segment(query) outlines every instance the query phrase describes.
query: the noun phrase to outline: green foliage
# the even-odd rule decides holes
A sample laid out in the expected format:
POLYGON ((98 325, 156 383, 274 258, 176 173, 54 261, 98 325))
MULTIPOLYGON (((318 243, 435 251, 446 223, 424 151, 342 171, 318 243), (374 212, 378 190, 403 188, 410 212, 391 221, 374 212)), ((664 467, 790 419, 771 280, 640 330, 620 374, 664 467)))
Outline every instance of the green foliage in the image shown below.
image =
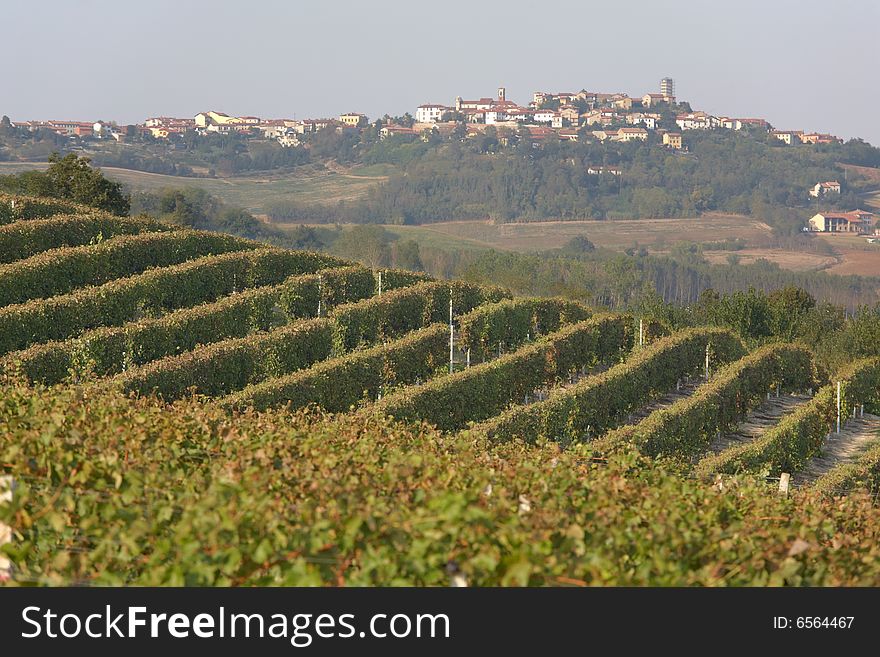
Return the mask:
POLYGON ((88 285, 100 285, 109 281, 141 273, 150 268, 165 267, 201 257, 258 248, 261 244, 215 233, 178 230, 180 231, 122 235, 96 244, 52 249, 19 261, 0 265, 0 307, 64 294, 88 285))
POLYGON ((384 398, 368 410, 383 413, 399 419, 425 420, 444 430, 461 429, 470 421, 478 422, 501 412, 505 407, 531 393, 541 386, 552 385, 576 369, 614 362, 632 345, 632 318, 618 315, 602 315, 566 327, 512 353, 452 374, 434 379, 420 386, 406 388, 384 398))
MULTIPOLYGON (((147 394, 155 393, 167 400, 177 399, 190 391, 205 395, 216 396, 240 390, 245 386, 300 370, 332 355, 341 355, 356 347, 396 338, 437 321, 438 309, 447 308, 451 286, 447 283, 425 282, 358 301, 338 306, 327 319, 306 320, 247 337, 224 340, 177 356, 171 356, 128 371, 116 378, 115 384, 126 391, 147 394), (368 318, 376 322, 375 330, 359 333, 359 340, 345 342, 340 335, 351 335, 353 325, 363 329, 368 318)), ((458 308, 466 310, 484 301, 484 294, 494 298, 498 291, 465 284, 453 284, 458 308)), ((296 304, 281 300, 282 307, 295 308, 296 304)))
POLYGON ((169 409, 111 394, 84 394, 78 386, 45 391, 6 385, 0 395, 0 469, 16 479, 14 502, 0 511, 0 520, 13 528, 13 540, 5 549, 20 582, 51 585, 194 585, 209 586, 310 585, 447 585, 446 563, 455 562, 472 586, 557 586, 563 584, 653 586, 819 586, 876 585, 880 580, 880 510, 864 495, 831 501, 817 495, 771 496, 762 482, 736 480, 722 491, 673 475, 649 461, 620 456, 596 465, 582 451, 544 444, 529 449, 518 443, 494 445, 469 435, 445 436, 425 426, 405 427, 374 417, 352 416, 337 418, 283 414, 243 414, 230 418, 224 410, 188 400, 169 409))
POLYGON ((397 340, 321 362, 305 370, 259 383, 221 400, 223 406, 243 410, 250 408, 264 410, 271 407, 286 406, 293 410, 314 404, 330 412, 345 412, 362 400, 373 400, 385 387, 412 384, 431 375, 448 355, 448 325, 434 324, 416 330, 397 340))
POLYGON ((53 340, 65 340, 86 330, 104 326, 119 326, 125 323, 214 300, 241 290, 279 283, 291 275, 313 272, 330 266, 348 264, 331 256, 267 248, 206 257, 110 282, 100 286, 81 289, 65 295, 0 308, 0 354, 26 348, 32 344, 53 340))
POLYGON ((472 362, 487 361, 500 350, 509 350, 530 336, 534 338, 556 330, 562 325, 580 321, 590 316, 591 312, 581 304, 563 299, 518 298, 505 300, 476 309, 460 319, 458 330, 458 345, 461 350, 471 350, 472 362))
POLYGON ((837 496, 861 489, 867 490, 874 497, 880 489, 880 442, 869 447, 854 461, 837 466, 821 477, 814 484, 816 490, 828 495, 837 496))
MULTIPOLYGON (((225 405, 241 409, 253 406, 260 410, 289 403, 294 410, 313 402, 328 411, 345 411, 362 399, 374 399, 379 392, 393 386, 412 384, 421 379, 426 379, 448 360, 448 324, 437 324, 414 332, 381 346, 359 351, 316 365, 308 370, 258 384, 224 400, 225 405)), ((590 314, 581 305, 559 300, 528 299, 504 301, 482 305, 458 318, 460 336, 469 335, 477 339, 479 327, 502 325, 501 320, 510 316, 511 308, 525 309, 529 321, 505 328, 508 347, 516 346, 535 334, 533 321, 537 320, 544 330, 555 330, 562 323, 572 323, 590 314)), ((460 337, 459 348, 466 344, 466 338, 460 337)))
POLYGON ((194 349, 199 346, 274 328, 298 319, 315 317, 320 303, 322 310, 332 309, 336 305, 372 296, 375 283, 373 272, 359 267, 341 267, 322 271, 318 274, 294 275, 278 285, 258 287, 225 297, 215 302, 182 309, 157 318, 144 319, 119 326, 98 328, 73 339, 35 345, 24 351, 12 353, 5 358, 5 369, 22 373, 28 381, 49 384, 59 383, 71 376, 78 380, 118 373, 128 368, 194 349))
POLYGON ((336 350, 339 354, 362 345, 399 337, 410 331, 435 322, 448 321, 450 293, 453 301, 453 314, 457 316, 467 312, 488 301, 496 301, 509 295, 497 288, 490 288, 462 282, 425 282, 377 296, 366 303, 341 305, 333 311, 336 350))
POLYGON ((264 333, 221 341, 175 356, 170 356, 130 370, 111 380, 111 385, 120 387, 124 392, 145 395, 156 394, 167 401, 178 399, 190 393, 213 396, 223 395, 243 388, 253 383, 302 369, 329 357, 332 351, 332 325, 330 321, 320 318, 299 321, 264 333))
POLYGON ((24 195, 0 193, 0 225, 11 223, 15 221, 39 219, 44 219, 61 214, 86 214, 90 212, 95 212, 93 208, 73 202, 41 197, 29 197, 24 195))
MULTIPOLYGON (((389 218, 409 224, 489 218, 499 222, 555 219, 685 217, 713 211, 749 214, 770 223, 779 234, 798 234, 809 206, 806 190, 818 180, 841 178, 840 162, 880 161, 880 151, 869 146, 854 144, 781 148, 745 133, 726 130, 688 131, 688 154, 674 153, 659 147, 653 137, 646 143, 597 142, 591 139, 574 143, 542 142, 537 149, 519 134, 490 127, 483 136, 465 139, 455 135, 433 141, 408 143, 401 139, 359 144, 360 148, 333 149, 343 161, 352 159, 357 152, 364 161, 396 164, 387 182, 373 189, 366 199, 334 205, 269 208, 270 215, 363 223, 387 223, 389 218), (620 166, 623 176, 588 176, 587 169, 598 164, 620 166)), ((326 135, 320 141, 345 139, 326 135)), ((848 198, 827 200, 846 204, 848 198)))
POLYGON ((497 441, 516 438, 532 443, 544 438, 566 444, 586 441, 605 432, 630 413, 672 388, 681 377, 699 371, 704 365, 706 349, 709 345, 713 364, 726 363, 741 357, 745 352, 739 339, 725 329, 689 329, 659 340, 645 348, 638 350, 625 361, 604 372, 584 378, 573 386, 552 391, 548 399, 528 405, 516 406, 475 427, 474 431, 497 441))
MULTIPOLYGON (((820 389, 813 399, 802 405, 786 416, 775 426, 756 439, 742 445, 737 445, 705 459, 698 464, 696 471, 699 475, 707 476, 716 472, 727 473, 769 471, 774 474, 797 471, 812 457, 819 453, 826 438, 835 427, 837 415, 837 381, 841 381, 841 416, 842 422, 851 417, 854 406, 864 404, 870 408, 875 407, 880 398, 880 358, 862 360, 852 364, 837 374, 831 384, 820 389)), ((842 472, 854 473, 859 471, 857 466, 842 472)), ((829 481, 824 485, 830 488, 838 484, 829 481)))
POLYGON ((73 201, 79 204, 100 209, 119 216, 129 215, 130 199, 124 192, 121 183, 111 181, 104 177, 100 170, 90 166, 90 157, 78 157, 74 152, 63 156, 53 152, 49 157, 49 168, 44 172, 32 171, 17 175, 1 177, 0 186, 8 192, 57 198, 73 201))
POLYGON ((0 263, 8 263, 27 258, 48 250, 63 247, 73 247, 96 243, 116 236, 176 230, 174 226, 145 217, 118 217, 101 213, 92 212, 84 215, 63 215, 50 218, 16 222, 12 224, 0 226, 0 263))
POLYGON ((701 386, 692 396, 682 399, 665 409, 657 410, 636 425, 628 425, 612 431, 592 444, 596 452, 603 453, 633 443, 644 455, 657 456, 690 457, 705 451, 719 432, 725 432, 734 428, 767 393, 778 386, 782 390, 802 390, 811 386, 814 380, 812 353, 806 348, 787 344, 772 344, 757 350, 723 369, 709 382, 701 386))
POLYGON ((165 188, 156 192, 139 192, 133 196, 131 212, 149 215, 170 223, 195 229, 217 231, 253 239, 258 239, 278 245, 292 248, 318 250, 325 245, 314 232, 304 228, 295 235, 288 237, 284 232, 274 228, 261 221, 245 210, 226 205, 222 200, 201 189, 191 187, 182 189, 174 188, 165 188))

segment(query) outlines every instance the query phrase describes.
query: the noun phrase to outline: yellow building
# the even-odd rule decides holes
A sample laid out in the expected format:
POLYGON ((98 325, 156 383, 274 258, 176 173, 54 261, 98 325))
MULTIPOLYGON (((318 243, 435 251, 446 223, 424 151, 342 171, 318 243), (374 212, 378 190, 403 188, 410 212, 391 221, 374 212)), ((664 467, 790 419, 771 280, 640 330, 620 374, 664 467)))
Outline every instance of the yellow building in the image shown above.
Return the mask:
POLYGON ((368 121, 366 115, 358 113, 348 113, 340 115, 339 120, 343 125, 353 127, 362 127, 366 125, 368 121))
POLYGON ((681 133, 673 132, 668 132, 663 134, 663 143, 664 145, 674 149, 682 149, 682 138, 681 133))

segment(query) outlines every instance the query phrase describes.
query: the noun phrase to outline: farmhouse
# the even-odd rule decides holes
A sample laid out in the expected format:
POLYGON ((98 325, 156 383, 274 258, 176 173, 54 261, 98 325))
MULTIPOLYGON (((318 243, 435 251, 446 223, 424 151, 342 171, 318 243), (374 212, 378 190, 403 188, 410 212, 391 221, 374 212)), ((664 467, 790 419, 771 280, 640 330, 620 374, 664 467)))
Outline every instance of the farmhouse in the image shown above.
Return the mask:
POLYGON ((863 234, 869 231, 873 225, 873 217, 871 213, 859 210, 856 210, 844 213, 818 213, 809 220, 809 230, 816 232, 839 232, 863 234))
POLYGON ((812 188, 809 191, 809 195, 816 198, 823 196, 830 193, 835 194, 841 194, 841 186, 839 182, 835 181, 827 181, 818 183, 812 188))

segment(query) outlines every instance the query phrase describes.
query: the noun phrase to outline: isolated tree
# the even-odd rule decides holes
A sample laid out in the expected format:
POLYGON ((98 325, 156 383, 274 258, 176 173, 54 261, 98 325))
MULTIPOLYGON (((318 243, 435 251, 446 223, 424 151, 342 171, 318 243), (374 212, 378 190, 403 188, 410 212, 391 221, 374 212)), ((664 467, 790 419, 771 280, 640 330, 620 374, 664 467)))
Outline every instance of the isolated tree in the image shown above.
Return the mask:
POLYGON ((53 191, 53 196, 68 199, 104 210, 117 215, 128 215, 130 208, 130 197, 124 192, 121 184, 106 179, 99 169, 91 167, 89 157, 79 157, 72 153, 62 157, 56 152, 49 156, 50 166, 45 173, 53 191))

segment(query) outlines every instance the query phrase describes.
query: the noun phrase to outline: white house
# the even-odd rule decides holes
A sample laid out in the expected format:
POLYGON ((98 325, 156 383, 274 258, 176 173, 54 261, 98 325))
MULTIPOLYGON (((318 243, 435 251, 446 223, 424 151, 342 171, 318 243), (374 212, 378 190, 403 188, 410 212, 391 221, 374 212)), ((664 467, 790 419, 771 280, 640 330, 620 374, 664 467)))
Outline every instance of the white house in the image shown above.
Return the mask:
POLYGON ((553 118, 556 113, 554 110, 543 109, 539 110, 534 113, 534 121, 538 123, 552 123, 553 118))
POLYGON ((718 122, 716 118, 710 116, 704 112, 696 112, 692 113, 676 115, 676 123, 681 130, 702 129, 709 129, 716 126, 718 122))
POLYGON ((841 194, 841 184, 837 181, 827 181, 818 183, 812 188, 809 191, 809 195, 816 198, 830 193, 835 194, 841 194))
POLYGON ((416 109, 415 118, 416 122, 421 123, 435 123, 440 121, 442 116, 449 108, 443 105, 435 104, 425 104, 420 106, 416 109))
POLYGON ((501 109, 494 108, 485 111, 484 115, 486 124, 489 125, 505 122, 509 119, 505 111, 501 109))

